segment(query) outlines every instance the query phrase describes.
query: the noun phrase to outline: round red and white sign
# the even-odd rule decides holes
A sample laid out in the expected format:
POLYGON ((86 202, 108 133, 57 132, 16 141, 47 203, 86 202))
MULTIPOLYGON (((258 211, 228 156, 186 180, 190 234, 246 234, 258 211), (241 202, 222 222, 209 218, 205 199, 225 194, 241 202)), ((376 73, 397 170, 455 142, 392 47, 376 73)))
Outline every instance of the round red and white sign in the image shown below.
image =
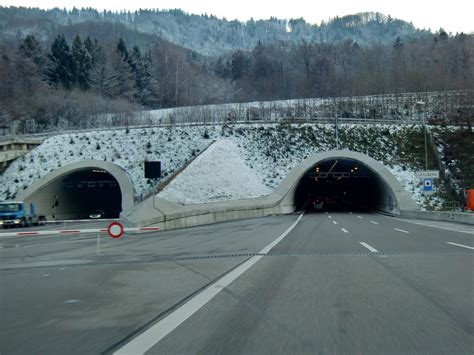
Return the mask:
POLYGON ((112 222, 108 227, 107 231, 111 238, 119 238, 123 235, 124 229, 122 225, 118 222, 112 222))

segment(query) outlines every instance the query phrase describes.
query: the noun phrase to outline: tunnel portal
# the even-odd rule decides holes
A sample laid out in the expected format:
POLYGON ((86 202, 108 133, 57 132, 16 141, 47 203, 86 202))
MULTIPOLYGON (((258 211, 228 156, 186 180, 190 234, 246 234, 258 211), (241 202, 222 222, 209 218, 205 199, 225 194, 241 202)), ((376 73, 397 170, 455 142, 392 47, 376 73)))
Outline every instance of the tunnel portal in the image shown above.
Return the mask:
POLYGON ((353 159, 341 158, 334 158, 321 161, 316 164, 303 175, 299 181, 295 193, 294 201, 296 210, 318 211, 327 210, 393 210, 395 200, 393 192, 389 186, 374 172, 367 166, 359 161, 353 159))

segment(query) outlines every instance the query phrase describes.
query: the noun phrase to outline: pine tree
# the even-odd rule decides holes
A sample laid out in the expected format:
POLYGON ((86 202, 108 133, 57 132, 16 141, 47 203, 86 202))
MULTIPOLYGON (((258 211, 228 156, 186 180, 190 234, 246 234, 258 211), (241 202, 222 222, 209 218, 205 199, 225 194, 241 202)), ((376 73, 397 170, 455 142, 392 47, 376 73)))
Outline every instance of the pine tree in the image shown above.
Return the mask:
POLYGON ((90 86, 90 72, 92 68, 92 56, 88 51, 86 47, 79 36, 78 34, 74 39, 71 52, 72 52, 72 57, 74 64, 73 66, 74 70, 74 80, 78 87, 83 90, 87 90, 90 86))
POLYGON ((39 69, 43 66, 45 61, 41 45, 31 33, 25 39, 19 46, 19 53, 22 58, 26 58, 32 60, 36 65, 39 69))
POLYGON ((49 83, 56 88, 61 87, 67 89, 71 89, 74 83, 75 67, 70 48, 64 36, 65 35, 58 35, 51 45, 51 52, 48 56, 48 60, 45 74, 49 83))

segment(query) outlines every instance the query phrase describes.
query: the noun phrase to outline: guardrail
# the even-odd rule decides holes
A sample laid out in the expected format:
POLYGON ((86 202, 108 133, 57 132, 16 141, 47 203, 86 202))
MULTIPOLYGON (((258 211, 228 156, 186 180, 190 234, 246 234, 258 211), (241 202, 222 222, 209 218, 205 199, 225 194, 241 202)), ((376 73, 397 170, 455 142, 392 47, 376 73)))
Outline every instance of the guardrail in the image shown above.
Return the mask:
MULTIPOLYGON (((336 118, 322 117, 309 118, 287 117, 286 118, 255 120, 233 120, 225 119, 212 121, 200 122, 174 123, 161 123, 141 125, 118 126, 112 127, 102 127, 100 126, 92 128, 66 130, 37 133, 6 136, 0 137, 0 141, 12 139, 25 139, 37 137, 41 137, 45 139, 51 136, 63 134, 80 133, 84 133, 100 131, 113 131, 131 129, 164 128, 175 127, 197 127, 201 126, 230 125, 241 124, 245 125, 260 124, 270 124, 293 123, 297 124, 316 123, 334 123, 336 118)), ((409 120, 395 119, 384 119, 380 118, 376 119, 354 118, 337 118, 339 124, 343 123, 362 124, 421 124, 421 121, 417 119, 409 120)))
POLYGON ((400 210, 400 217, 408 218, 413 219, 421 219, 438 221, 442 221, 462 223, 467 224, 474 225, 474 213, 460 212, 434 211, 429 211, 407 210, 400 210))

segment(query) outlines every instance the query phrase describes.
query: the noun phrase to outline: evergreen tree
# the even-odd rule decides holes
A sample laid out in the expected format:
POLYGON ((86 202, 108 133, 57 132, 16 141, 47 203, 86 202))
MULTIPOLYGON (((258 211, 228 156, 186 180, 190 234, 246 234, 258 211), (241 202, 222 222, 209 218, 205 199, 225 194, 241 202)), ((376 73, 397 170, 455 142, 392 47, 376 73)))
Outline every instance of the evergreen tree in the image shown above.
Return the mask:
POLYGON ((119 38, 119 40, 117 46, 117 51, 122 59, 122 60, 127 61, 129 56, 127 48, 124 40, 122 39, 124 38, 119 38))
POLYGON ((25 39, 20 45, 18 49, 19 49, 19 53, 22 58, 27 58, 31 60, 40 68, 44 65, 45 60, 44 59, 43 52, 42 48, 40 44, 32 34, 29 34, 25 39))
POLYGON ((56 88, 61 87, 67 89, 71 89, 74 83, 74 77, 75 71, 74 62, 70 48, 64 36, 65 35, 58 35, 53 42, 51 46, 51 52, 48 56, 47 68, 46 69, 45 74, 49 83, 56 88))
POLYGON ((74 80, 78 87, 83 90, 87 90, 90 86, 90 72, 92 68, 92 56, 88 51, 86 47, 79 36, 78 34, 74 40, 72 46, 72 54, 74 73, 74 80))

